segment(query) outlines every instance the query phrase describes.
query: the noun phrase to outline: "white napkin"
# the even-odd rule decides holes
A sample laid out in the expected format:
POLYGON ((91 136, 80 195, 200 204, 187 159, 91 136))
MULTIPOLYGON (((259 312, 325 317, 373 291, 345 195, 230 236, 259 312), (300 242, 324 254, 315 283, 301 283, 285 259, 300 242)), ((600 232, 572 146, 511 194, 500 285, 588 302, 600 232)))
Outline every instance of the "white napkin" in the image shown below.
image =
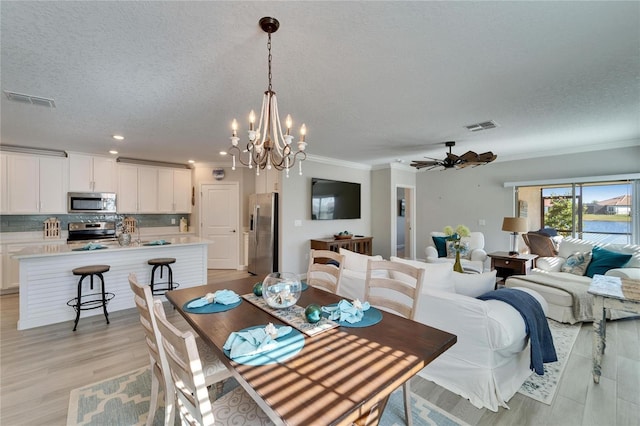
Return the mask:
POLYGON ((271 322, 264 328, 256 328, 238 332, 232 332, 224 344, 223 349, 230 351, 230 358, 235 359, 239 357, 255 355, 275 349, 279 343, 276 339, 289 334, 293 329, 289 326, 283 326, 275 327, 271 322))
POLYGON ((204 296, 198 299, 192 301, 187 304, 187 308, 196 308, 204 306, 211 303, 217 303, 227 305, 231 304, 236 303, 241 299, 233 290, 224 290, 219 290, 214 293, 208 293, 204 296))

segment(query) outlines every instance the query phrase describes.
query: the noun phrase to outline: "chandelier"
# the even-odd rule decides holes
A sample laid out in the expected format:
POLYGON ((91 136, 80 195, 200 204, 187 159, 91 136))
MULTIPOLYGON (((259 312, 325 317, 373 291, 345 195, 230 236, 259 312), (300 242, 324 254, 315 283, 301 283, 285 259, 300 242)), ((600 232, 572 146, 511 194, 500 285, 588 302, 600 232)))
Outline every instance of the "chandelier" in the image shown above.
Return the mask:
POLYGON ((252 109, 249 116, 248 144, 243 152, 238 146, 240 139, 237 135, 238 123, 235 118, 232 123, 232 129, 231 146, 228 151, 232 154, 232 170, 235 170, 236 158, 242 164, 251 168, 255 167, 257 176, 265 167, 268 171, 273 168, 280 171, 286 170, 286 177, 289 177, 289 169, 293 167, 297 160, 299 168, 299 174, 302 175, 302 163, 306 158, 305 147, 306 125, 302 124, 300 131, 300 139, 297 143, 297 151, 293 152, 292 145, 293 137, 290 133, 293 122, 290 115, 285 118, 286 132, 283 132, 278 111, 276 93, 272 90, 271 51, 271 34, 277 31, 279 27, 279 23, 277 19, 269 17, 262 17, 259 22, 260 27, 268 34, 267 48, 268 52, 268 88, 264 93, 258 126, 255 129, 255 121, 256 115, 252 109), (244 151, 248 154, 245 161, 243 157, 244 151))

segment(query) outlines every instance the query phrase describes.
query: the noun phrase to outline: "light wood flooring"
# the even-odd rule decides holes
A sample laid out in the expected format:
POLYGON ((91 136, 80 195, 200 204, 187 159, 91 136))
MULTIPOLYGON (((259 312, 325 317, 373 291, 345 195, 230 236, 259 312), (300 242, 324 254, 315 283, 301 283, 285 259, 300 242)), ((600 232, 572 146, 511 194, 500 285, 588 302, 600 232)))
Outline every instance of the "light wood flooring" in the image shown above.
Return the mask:
MULTIPOLYGON (((23 331, 16 330, 18 315, 18 294, 0 296, 0 426, 66 425, 69 392, 75 388, 127 372, 148 364, 148 357, 136 309, 110 313, 111 325, 106 325, 102 316, 81 318, 77 332, 72 332, 72 321, 23 331)), ((467 401, 437 385, 417 377, 412 380, 412 391, 472 425, 598 425, 629 425, 640 426, 640 319, 609 322, 607 329, 607 350, 603 360, 603 374, 599 385, 593 383, 591 373, 591 323, 583 325, 570 357, 553 404, 549 406, 517 394, 509 401, 510 410, 502 409, 495 413, 485 409, 476 409, 467 401)), ((245 277, 247 272, 210 270, 208 276, 209 282, 245 277)), ((174 311, 167 306, 167 314, 178 327, 186 329, 189 325, 174 311)))

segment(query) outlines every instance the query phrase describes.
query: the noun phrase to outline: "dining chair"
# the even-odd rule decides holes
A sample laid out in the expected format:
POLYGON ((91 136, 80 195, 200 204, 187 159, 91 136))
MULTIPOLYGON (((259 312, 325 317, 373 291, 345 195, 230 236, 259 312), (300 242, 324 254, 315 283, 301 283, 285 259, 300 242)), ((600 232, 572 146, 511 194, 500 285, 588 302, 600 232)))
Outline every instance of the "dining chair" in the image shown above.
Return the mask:
POLYGON ((201 362, 194 334, 190 331, 183 332, 178 329, 166 319, 164 309, 160 301, 154 303, 154 309, 160 336, 160 344, 166 355, 169 373, 173 386, 181 418, 183 424, 208 426, 213 425, 229 425, 233 424, 254 425, 264 425, 273 424, 252 398, 239 386, 211 403, 203 375, 203 366, 201 362))
MULTIPOLYGON (((384 260, 379 261, 369 260, 366 274, 365 289, 365 300, 373 306, 392 311, 406 318, 413 320, 417 309, 417 305, 423 282, 424 269, 403 263, 384 260)), ((405 417, 407 425, 412 426, 410 394, 410 384, 408 379, 403 385, 405 417)))
POLYGON ((307 285, 315 287, 337 294, 339 289, 341 276, 344 264, 344 256, 338 253, 328 250, 323 250, 311 249, 309 260, 309 265, 306 277, 307 285))
MULTIPOLYGON (((159 345, 160 337, 156 316, 152 307, 154 302, 163 303, 158 299, 154 300, 150 286, 138 283, 136 274, 132 273, 128 276, 130 286, 134 294, 134 301, 140 315, 140 320, 145 332, 145 339, 150 357, 150 363, 152 374, 151 398, 148 417, 146 424, 150 426, 153 422, 158 405, 158 398, 160 386, 162 386, 165 396, 165 426, 174 425, 174 403, 173 398, 167 398, 166 396, 174 393, 171 379, 168 372, 168 366, 165 353, 159 345)), ((206 386, 216 385, 217 393, 221 393, 223 381, 231 377, 231 373, 223 363, 201 339, 196 339, 196 345, 201 356, 205 361, 204 369, 206 386)))

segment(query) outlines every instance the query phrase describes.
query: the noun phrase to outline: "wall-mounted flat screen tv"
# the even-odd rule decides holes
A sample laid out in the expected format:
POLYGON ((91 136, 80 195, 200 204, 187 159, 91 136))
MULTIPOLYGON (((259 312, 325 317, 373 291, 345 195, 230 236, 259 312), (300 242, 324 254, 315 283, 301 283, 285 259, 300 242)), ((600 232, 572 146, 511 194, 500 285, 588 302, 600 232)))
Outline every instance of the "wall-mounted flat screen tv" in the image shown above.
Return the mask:
POLYGON ((361 184, 316 178, 312 178, 311 192, 312 196, 311 204, 312 220, 361 219, 361 184))

